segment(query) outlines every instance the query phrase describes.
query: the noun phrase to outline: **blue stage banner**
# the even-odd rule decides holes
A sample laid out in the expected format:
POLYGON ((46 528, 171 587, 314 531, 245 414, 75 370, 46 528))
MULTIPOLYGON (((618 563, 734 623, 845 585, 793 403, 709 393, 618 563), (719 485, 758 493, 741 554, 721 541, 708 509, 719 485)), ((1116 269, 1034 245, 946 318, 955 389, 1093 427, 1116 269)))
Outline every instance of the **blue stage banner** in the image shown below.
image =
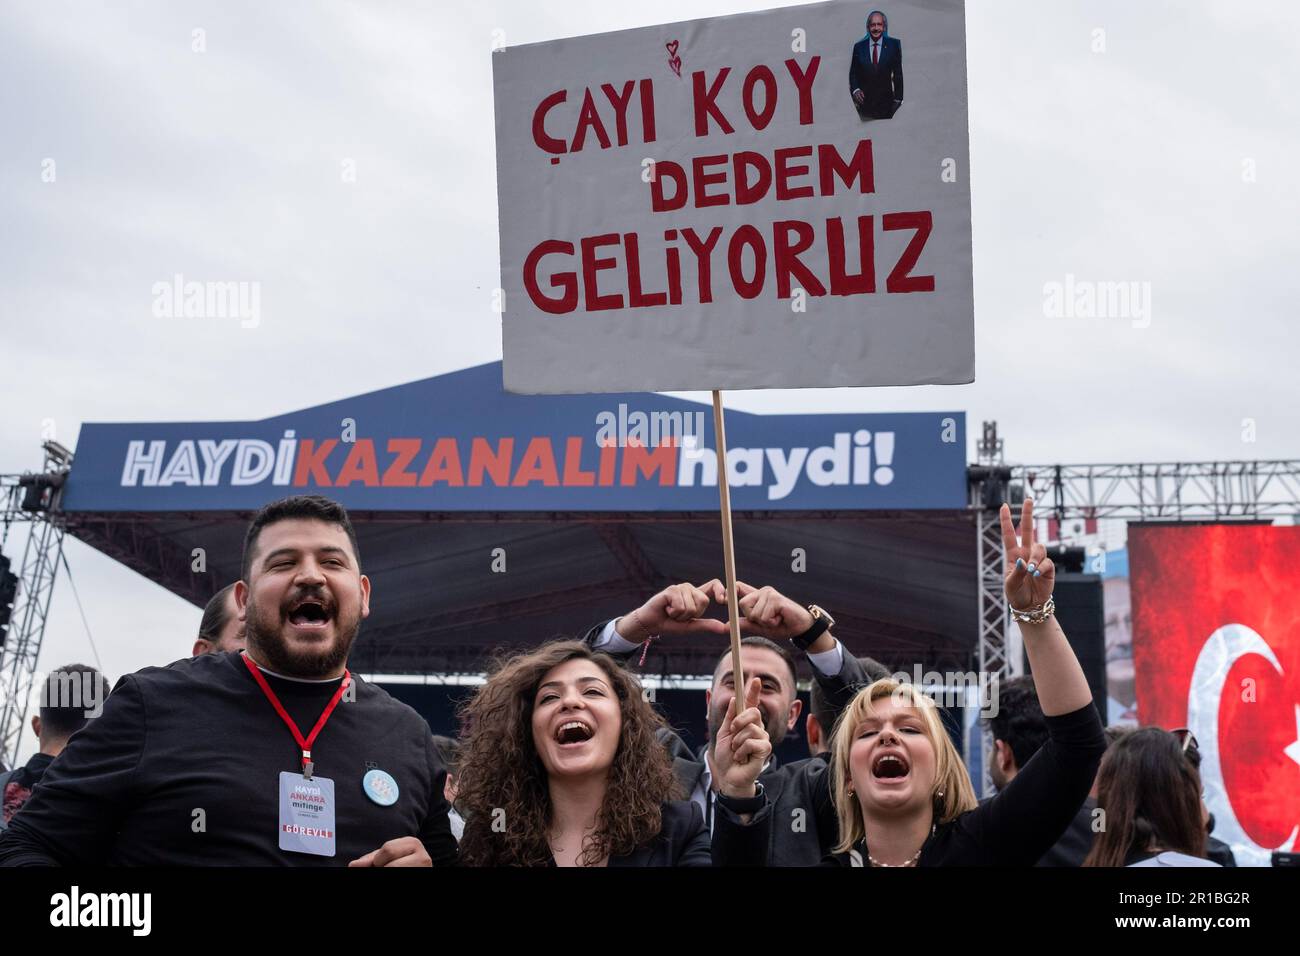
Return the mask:
MULTIPOLYGON (((320 492, 357 511, 714 511, 719 505, 712 409, 705 405, 652 393, 520 397, 502 391, 500 363, 493 363, 256 422, 85 424, 62 503, 68 512, 253 510, 286 495, 320 492)), ((956 509, 966 507, 965 413, 761 415, 727 411, 728 468, 734 510, 849 510, 956 509)))

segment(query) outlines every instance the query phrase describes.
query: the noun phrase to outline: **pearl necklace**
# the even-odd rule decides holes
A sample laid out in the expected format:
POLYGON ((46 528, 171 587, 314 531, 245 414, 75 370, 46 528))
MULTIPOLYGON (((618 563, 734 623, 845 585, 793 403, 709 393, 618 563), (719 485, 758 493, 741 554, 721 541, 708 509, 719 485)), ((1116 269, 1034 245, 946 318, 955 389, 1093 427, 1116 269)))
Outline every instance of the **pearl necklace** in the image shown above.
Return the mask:
MULTIPOLYGON (((908 860, 900 864, 889 864, 876 860, 868 851, 867 858, 870 866, 884 868, 899 868, 916 867, 925 844, 908 860)), ((937 828, 937 824, 932 824, 931 837, 935 835, 937 828)))

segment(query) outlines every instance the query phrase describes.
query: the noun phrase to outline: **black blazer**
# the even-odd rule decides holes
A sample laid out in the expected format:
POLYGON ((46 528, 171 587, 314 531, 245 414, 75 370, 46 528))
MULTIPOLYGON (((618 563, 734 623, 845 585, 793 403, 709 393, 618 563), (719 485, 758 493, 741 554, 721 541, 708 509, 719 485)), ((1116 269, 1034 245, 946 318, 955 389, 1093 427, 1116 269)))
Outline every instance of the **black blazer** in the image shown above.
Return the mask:
MULTIPOLYGON (((739 848, 734 842, 727 842, 728 857, 724 865, 816 866, 838 841, 838 824, 828 786, 820 783, 823 776, 829 773, 829 764, 819 756, 779 765, 775 757, 759 778, 767 799, 765 810, 753 816, 748 829, 750 842, 739 848), (749 862, 754 843, 763 849, 759 859, 749 862)), ((674 769, 680 783, 690 794, 699 783, 705 769, 705 747, 701 748, 696 760, 674 759, 674 769)), ((714 836, 716 844, 724 808, 715 804, 714 836)), ((846 651, 845 658, 860 666, 846 651)))
POLYGON ((758 866, 764 863, 764 813, 755 814, 750 826, 743 824, 739 817, 724 808, 718 807, 712 838, 706 828, 702 812, 696 804, 688 800, 663 802, 662 807, 662 826, 659 834, 648 844, 625 855, 609 857, 609 867, 700 867, 738 865, 758 866))
POLYGON ((648 845, 637 849, 625 856, 611 856, 608 865, 612 867, 662 867, 691 866, 707 867, 712 865, 711 840, 699 808, 689 801, 669 801, 662 804, 663 824, 659 835, 648 845))
POLYGON ((895 101, 902 101, 904 88, 901 61, 901 42, 897 39, 886 35, 881 37, 878 63, 873 65, 871 61, 871 40, 868 35, 854 45, 849 74, 850 95, 853 90, 861 89, 865 97, 864 103, 857 108, 861 118, 889 118, 895 113, 895 101))

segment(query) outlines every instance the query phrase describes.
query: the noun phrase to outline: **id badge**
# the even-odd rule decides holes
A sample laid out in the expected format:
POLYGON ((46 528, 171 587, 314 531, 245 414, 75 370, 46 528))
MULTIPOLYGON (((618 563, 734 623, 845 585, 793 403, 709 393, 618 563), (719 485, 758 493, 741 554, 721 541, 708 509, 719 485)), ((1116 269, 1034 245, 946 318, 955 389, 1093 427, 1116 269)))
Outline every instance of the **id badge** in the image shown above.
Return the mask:
POLYGON ((333 857, 336 849, 334 782, 330 779, 314 775, 309 781, 301 773, 281 772, 279 776, 279 846, 281 850, 333 857))

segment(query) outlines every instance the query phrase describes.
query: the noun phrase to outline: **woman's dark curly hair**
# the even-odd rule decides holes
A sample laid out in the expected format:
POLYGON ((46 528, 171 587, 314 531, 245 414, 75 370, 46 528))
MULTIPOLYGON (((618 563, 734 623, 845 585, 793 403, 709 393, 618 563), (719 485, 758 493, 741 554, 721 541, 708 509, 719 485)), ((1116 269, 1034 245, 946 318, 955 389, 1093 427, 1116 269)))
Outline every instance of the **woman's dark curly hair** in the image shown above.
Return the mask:
POLYGON ((623 856, 655 839, 662 827, 661 804, 675 795, 677 785, 668 754, 655 733, 665 723, 643 696, 639 682, 607 655, 577 640, 550 641, 536 650, 505 659, 476 694, 460 709, 465 733, 459 765, 457 805, 466 821, 459 849, 459 862, 473 866, 546 866, 553 859, 549 839, 552 818, 547 772, 535 748, 532 732, 533 704, 542 678, 554 667, 574 659, 590 660, 603 670, 619 702, 622 722, 620 739, 609 773, 608 785, 595 830, 583 841, 582 864, 595 865, 607 856, 623 856))

